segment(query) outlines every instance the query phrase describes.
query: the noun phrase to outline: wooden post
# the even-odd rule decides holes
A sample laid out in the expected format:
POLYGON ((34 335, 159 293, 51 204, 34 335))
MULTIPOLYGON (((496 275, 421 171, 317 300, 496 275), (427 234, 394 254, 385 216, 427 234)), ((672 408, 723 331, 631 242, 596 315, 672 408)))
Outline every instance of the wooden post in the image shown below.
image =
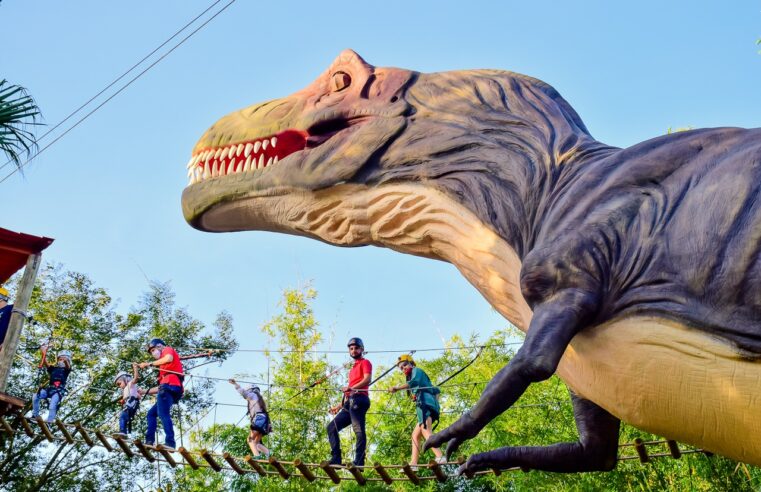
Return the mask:
POLYGON ((434 460, 429 461, 429 467, 433 472, 439 482, 442 483, 446 482, 448 478, 446 474, 440 467, 438 463, 434 460))
POLYGON ((278 460, 271 456, 268 460, 270 465, 274 468, 276 469, 283 479, 287 479, 290 478, 290 474, 278 460))
POLYGON ((27 435, 29 437, 34 437, 36 434, 32 428, 31 427, 26 417, 20 416, 20 421, 24 429, 24 431, 27 435))
POLYGON ((349 472, 353 475, 354 478, 360 486, 364 486, 367 482, 366 478, 363 476, 361 470, 351 463, 348 467, 349 472))
POLYGON ((162 456, 170 466, 174 467, 178 466, 167 447, 157 444, 155 448, 162 456))
POLYGON ((641 438, 636 438, 634 442, 634 446, 639 458, 642 463, 646 463, 650 461, 645 445, 641 438))
POLYGON ((99 439, 103 446, 105 448, 110 452, 112 452, 115 450, 104 434, 100 431, 95 431, 95 436, 99 439))
POLYGON ((80 434, 87 445, 91 447, 94 446, 94 443, 87 431, 78 420, 75 424, 75 426, 77 430, 80 434))
POLYGON ((237 474, 242 475, 246 474, 247 472, 241 468, 233 456, 228 452, 224 452, 223 457, 230 466, 237 474))
POLYGON ((2 424, 3 428, 3 429, 8 436, 11 436, 16 433, 6 419, 2 417, 0 417, 0 424, 2 424))
POLYGON ((410 482, 411 482, 415 485, 420 485, 420 481, 418 477, 415 472, 409 464, 405 464, 402 469, 404 473, 408 478, 410 482))
POLYGON ((387 485, 391 485, 393 482, 392 478, 390 476, 386 470, 381 463, 376 462, 374 465, 374 468, 377 473, 381 478, 387 485))
POLYGON ((146 446, 140 439, 133 439, 133 443, 138 449, 148 462, 152 463, 155 462, 155 457, 146 446))
POLYGON ((41 254, 32 254, 28 258, 24 272, 13 305, 13 310, 4 342, 0 351, 0 392, 5 392, 9 375, 16 352, 22 329, 25 317, 18 312, 26 313, 31 296, 34 284, 41 262, 41 254))
POLYGON ((667 443, 669 449, 672 457, 675 459, 680 459, 682 454, 677 442, 673 440, 668 440, 667 443))
POLYGON ((55 436, 51 433, 45 421, 39 416, 37 416, 36 421, 41 430, 49 442, 53 442, 55 440, 55 436))
POLYGON ((200 467, 199 466, 192 456, 184 447, 179 447, 178 451, 183 457, 188 464, 192 469, 196 470, 200 467))
POLYGON ((220 465, 215 461, 213 457, 209 452, 208 450, 204 449, 200 450, 200 455, 206 460, 210 467, 216 471, 216 472, 220 472, 222 469, 220 465))
POLYGON ((250 467, 254 469, 259 475, 263 477, 267 476, 267 473, 263 467, 255 460, 249 455, 247 455, 244 459, 244 461, 246 461, 250 467))
POLYGON ((298 458, 294 460, 294 465, 309 482, 315 481, 316 477, 311 471, 306 464, 305 464, 298 458))
POLYGON ((320 463, 320 467, 330 478, 335 484, 340 484, 341 479, 331 464, 327 460, 320 463))
POLYGON ((134 452, 130 449, 129 444, 125 441, 123 435, 115 434, 111 436, 116 442, 122 450, 127 456, 128 458, 132 458, 134 456, 134 452))
POLYGON ((56 418, 55 422, 65 439, 68 444, 74 444, 75 441, 74 441, 73 437, 66 428, 65 424, 60 420, 61 419, 56 418))

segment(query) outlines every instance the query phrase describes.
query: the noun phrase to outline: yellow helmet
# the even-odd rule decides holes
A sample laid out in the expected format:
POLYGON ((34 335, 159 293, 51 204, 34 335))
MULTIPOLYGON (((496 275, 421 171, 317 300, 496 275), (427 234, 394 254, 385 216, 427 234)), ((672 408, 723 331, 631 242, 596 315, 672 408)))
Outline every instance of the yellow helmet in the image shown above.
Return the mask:
POLYGON ((8 290, 2 287, 0 287, 0 300, 8 301, 9 299, 9 294, 8 290))
POLYGON ((413 365, 415 365, 415 363, 411 355, 407 354, 403 354, 398 357, 397 364, 401 363, 402 362, 407 362, 413 365))

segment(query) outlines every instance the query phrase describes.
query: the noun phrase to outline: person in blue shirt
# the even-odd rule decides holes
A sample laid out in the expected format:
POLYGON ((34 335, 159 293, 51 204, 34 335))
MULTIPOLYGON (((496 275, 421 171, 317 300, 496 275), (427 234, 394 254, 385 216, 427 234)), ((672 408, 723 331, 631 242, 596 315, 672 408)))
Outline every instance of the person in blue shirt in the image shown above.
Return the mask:
POLYGON ((8 304, 9 298, 9 292, 4 288, 0 286, 0 348, 2 347, 7 331, 11 315, 13 308, 13 304, 8 304))
MULTIPOLYGON (((435 387, 428 376, 422 369, 418 368, 410 355, 404 354, 398 358, 397 366, 405 375, 406 383, 399 386, 394 386, 388 390, 392 393, 402 390, 407 390, 416 405, 417 424, 414 428, 412 434, 412 452, 410 465, 417 466, 421 445, 421 439, 425 440, 431 436, 433 422, 438 422, 440 410, 438 400, 439 388, 435 387)), ((439 448, 431 448, 436 457, 436 462, 440 464, 446 463, 446 458, 439 448)))
POLYGON ((33 397, 33 408, 32 417, 35 418, 39 416, 40 410, 40 404, 42 400, 49 399, 49 411, 47 419, 49 423, 55 421, 57 412, 60 404, 65 394, 67 381, 72 369, 71 351, 60 351, 57 355, 55 364, 48 364, 47 357, 48 346, 44 345, 40 348, 41 352, 41 360, 40 367, 45 368, 48 373, 49 381, 47 385, 40 387, 33 397))

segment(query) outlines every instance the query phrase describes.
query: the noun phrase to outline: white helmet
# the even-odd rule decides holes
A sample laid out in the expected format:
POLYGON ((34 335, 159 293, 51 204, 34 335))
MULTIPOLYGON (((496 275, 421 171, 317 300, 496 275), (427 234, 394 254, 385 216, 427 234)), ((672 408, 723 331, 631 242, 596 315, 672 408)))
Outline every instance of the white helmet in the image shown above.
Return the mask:
POLYGON ((247 387, 247 391, 251 392, 260 393, 260 389, 257 385, 253 384, 252 384, 247 387))
POLYGON ((72 355, 70 351, 66 350, 63 350, 59 352, 58 351, 57 358, 66 358, 70 366, 72 363, 72 355))
POLYGON ((123 371, 119 373, 118 373, 114 381, 115 384, 118 384, 121 379, 123 378, 125 379, 125 383, 129 382, 131 380, 131 376, 127 373, 123 371))

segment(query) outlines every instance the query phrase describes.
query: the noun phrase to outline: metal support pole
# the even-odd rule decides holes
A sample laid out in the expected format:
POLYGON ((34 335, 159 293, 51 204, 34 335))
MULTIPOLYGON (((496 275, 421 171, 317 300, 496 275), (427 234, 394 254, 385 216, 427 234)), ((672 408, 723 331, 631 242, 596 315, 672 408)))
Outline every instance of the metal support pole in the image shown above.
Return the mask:
POLYGON ((13 305, 13 311, 10 318, 8 329, 4 342, 0 351, 0 392, 5 392, 9 375, 17 348, 25 317, 17 311, 22 313, 26 313, 31 296, 34 284, 41 262, 41 254, 32 254, 28 258, 24 272, 13 305))

